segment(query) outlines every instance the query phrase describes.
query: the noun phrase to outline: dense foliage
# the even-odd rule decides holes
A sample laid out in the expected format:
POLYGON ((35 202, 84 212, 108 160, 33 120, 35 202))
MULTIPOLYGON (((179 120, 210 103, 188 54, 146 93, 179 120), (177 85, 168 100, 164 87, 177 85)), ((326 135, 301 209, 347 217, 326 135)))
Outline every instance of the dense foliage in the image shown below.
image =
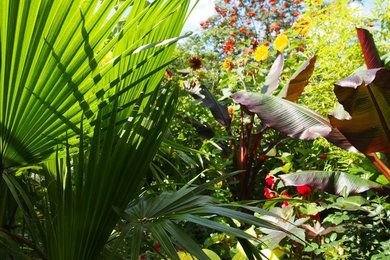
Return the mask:
POLYGON ((390 83, 389 0, 369 4, 371 13, 357 8, 361 4, 345 0, 326 1, 316 0, 231 0, 215 1, 215 15, 200 23, 201 31, 193 36, 181 32, 190 8, 190 0, 83 1, 45 0, 36 2, 30 0, 0 2, 0 243, 0 259, 272 259, 386 259, 390 257, 390 163, 390 83))

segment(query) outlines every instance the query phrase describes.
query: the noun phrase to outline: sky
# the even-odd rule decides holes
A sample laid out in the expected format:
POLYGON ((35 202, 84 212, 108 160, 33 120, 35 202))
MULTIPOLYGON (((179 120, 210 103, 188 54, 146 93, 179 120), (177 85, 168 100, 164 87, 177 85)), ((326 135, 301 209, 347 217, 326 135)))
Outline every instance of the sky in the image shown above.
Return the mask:
MULTIPOLYGON (((183 29, 183 32, 200 30, 200 22, 204 21, 208 18, 214 14, 214 4, 213 0, 199 0, 199 2, 189 17, 183 29)), ((196 0, 191 0, 192 4, 194 4, 196 0)))

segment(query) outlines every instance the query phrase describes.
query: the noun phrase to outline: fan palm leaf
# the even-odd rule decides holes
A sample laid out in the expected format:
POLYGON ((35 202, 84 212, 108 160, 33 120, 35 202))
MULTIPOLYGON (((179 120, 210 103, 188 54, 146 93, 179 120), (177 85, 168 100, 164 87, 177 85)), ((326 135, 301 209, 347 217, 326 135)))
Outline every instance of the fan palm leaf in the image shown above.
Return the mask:
POLYGON ((97 109, 112 101, 114 88, 120 86, 119 97, 119 104, 126 108, 117 119, 124 119, 132 108, 134 96, 144 90, 153 91, 161 76, 161 70, 169 61, 176 39, 158 44, 159 42, 178 36, 184 23, 189 1, 155 1, 151 3, 145 0, 125 1, 118 6, 115 1, 52 0, 1 1, 0 6, 0 61, 0 151, 2 168, 33 162, 38 162, 49 157, 64 140, 80 134, 79 122, 84 114, 85 131, 94 122, 97 109), (123 26, 113 33, 119 22, 123 22, 123 26), (114 56, 110 62, 104 62, 110 54, 114 56))

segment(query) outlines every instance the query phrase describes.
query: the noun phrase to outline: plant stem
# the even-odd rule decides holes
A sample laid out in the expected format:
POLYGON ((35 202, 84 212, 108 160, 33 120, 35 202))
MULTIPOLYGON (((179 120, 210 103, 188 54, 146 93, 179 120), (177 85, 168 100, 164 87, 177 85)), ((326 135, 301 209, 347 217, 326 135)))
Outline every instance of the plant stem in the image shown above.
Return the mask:
POLYGON ((47 260, 48 259, 46 255, 31 241, 26 239, 22 237, 12 233, 8 230, 0 227, 0 232, 2 232, 6 234, 18 242, 23 244, 26 245, 34 250, 43 260, 47 260))
POLYGON ((390 182, 390 169, 385 165, 383 161, 382 161, 377 157, 375 153, 370 153, 372 154, 365 154, 366 157, 379 169, 389 182, 390 182))

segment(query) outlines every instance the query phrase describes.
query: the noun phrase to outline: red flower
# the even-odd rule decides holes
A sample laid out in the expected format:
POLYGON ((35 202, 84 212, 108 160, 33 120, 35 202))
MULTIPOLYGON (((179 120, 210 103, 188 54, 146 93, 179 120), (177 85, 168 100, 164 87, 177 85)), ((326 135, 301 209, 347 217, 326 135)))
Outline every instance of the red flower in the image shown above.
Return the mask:
POLYGON ((275 192, 274 192, 267 187, 264 187, 265 194, 264 192, 264 194, 267 199, 271 199, 276 197, 279 195, 275 192))
POLYGON ((283 201, 282 206, 282 208, 288 207, 289 205, 290 204, 286 201, 283 201))
POLYGON ((292 196, 288 194, 286 194, 288 193, 284 191, 282 194, 284 196, 288 198, 293 198, 293 196, 292 196))
POLYGON ((279 10, 278 9, 276 6, 273 10, 274 14, 275 13, 279 10))
POLYGON ((241 2, 239 2, 238 6, 241 7, 243 6, 243 3, 241 2))
POLYGON ((267 172, 265 180, 268 185, 272 187, 271 188, 272 190, 275 183, 275 180, 276 178, 268 173, 267 172))
POLYGON ((232 52, 233 52, 234 48, 234 42, 232 40, 228 40, 225 44, 222 51, 225 54, 232 52))
POLYGON ((263 43, 264 46, 268 46, 269 44, 269 42, 267 41, 263 43))
POLYGON ((299 12, 298 11, 294 11, 293 15, 295 16, 299 16, 299 12))
POLYGON ((249 15, 253 17, 256 16, 256 13, 252 11, 248 13, 250 14, 249 15))
POLYGON ((160 244, 156 243, 158 244, 154 244, 154 247, 158 252, 161 248, 160 244))
POLYGON ((233 23, 237 22, 236 21, 236 18, 232 17, 231 19, 230 17, 230 21, 233 23))
POLYGON ((309 218, 315 220, 320 221, 320 216, 318 212, 316 215, 308 215, 309 218))
POLYGON ((240 29, 241 33, 245 33, 246 29, 245 27, 241 27, 240 29))
POLYGON ((251 24, 251 21, 247 21, 246 24, 249 25, 251 24))
POLYGON ((201 57, 195 57, 195 56, 188 60, 189 64, 190 62, 190 66, 194 71, 200 69, 201 65, 202 67, 202 62, 200 58, 201 57))
POLYGON ((145 255, 141 255, 140 258, 141 259, 146 259, 146 256, 145 255))
POLYGON ((216 12, 220 12, 220 9, 218 5, 215 5, 215 10, 216 12))
POLYGON ((327 159, 327 155, 325 154, 321 154, 323 155, 320 155, 317 157, 323 160, 327 159))
POLYGON ((271 6, 274 6, 276 4, 274 3, 276 2, 272 1, 270 2, 271 6))
POLYGON ((231 15, 236 16, 237 15, 237 11, 233 11, 231 14, 231 15))
POLYGON ((306 185, 301 185, 303 186, 297 186, 296 188, 299 193, 305 196, 306 195, 310 194, 312 189, 310 189, 312 188, 306 185))
POLYGON ((224 1, 227 5, 230 1, 231 0, 224 0, 224 1))

